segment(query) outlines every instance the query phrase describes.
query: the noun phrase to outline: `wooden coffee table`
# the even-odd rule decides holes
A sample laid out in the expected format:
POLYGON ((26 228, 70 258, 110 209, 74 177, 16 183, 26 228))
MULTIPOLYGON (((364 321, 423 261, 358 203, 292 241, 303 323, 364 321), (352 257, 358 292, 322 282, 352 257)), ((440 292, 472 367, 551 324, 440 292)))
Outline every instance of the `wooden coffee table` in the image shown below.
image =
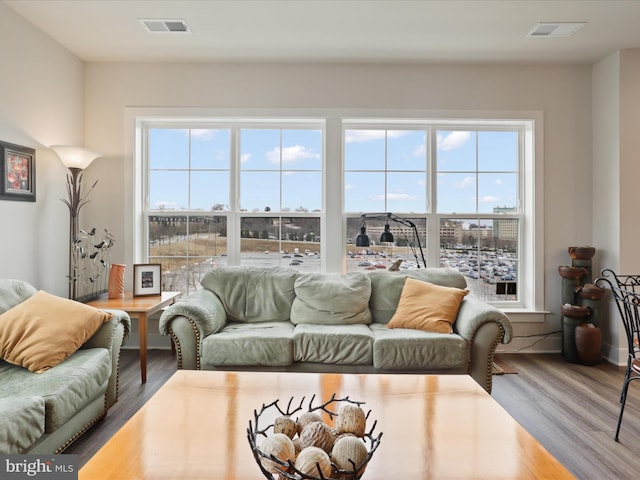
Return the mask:
POLYGON ((290 397, 310 399, 313 394, 327 400, 333 393, 365 401, 364 410, 372 410, 371 417, 379 420, 375 432, 383 432, 381 443, 361 480, 482 479, 567 479, 575 478, 470 377, 462 375, 368 375, 181 371, 177 372, 87 463, 79 472, 79 479, 88 480, 180 479, 255 480, 263 477, 254 459, 247 439, 246 430, 255 409, 276 399, 285 407, 290 397))

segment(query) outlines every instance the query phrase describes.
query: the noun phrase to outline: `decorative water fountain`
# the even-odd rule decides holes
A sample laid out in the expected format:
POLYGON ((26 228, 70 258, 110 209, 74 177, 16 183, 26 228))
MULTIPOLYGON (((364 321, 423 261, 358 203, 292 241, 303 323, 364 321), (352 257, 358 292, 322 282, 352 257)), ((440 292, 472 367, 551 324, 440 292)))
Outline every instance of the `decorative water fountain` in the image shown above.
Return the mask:
POLYGON ((600 352, 602 340, 599 323, 600 313, 600 304, 604 289, 593 285, 592 259, 595 254, 595 247, 569 247, 568 251, 572 261, 571 265, 562 265, 557 268, 562 278, 562 304, 561 308, 562 316, 562 355, 565 360, 572 363, 581 363, 587 365, 592 365, 600 361, 600 352))

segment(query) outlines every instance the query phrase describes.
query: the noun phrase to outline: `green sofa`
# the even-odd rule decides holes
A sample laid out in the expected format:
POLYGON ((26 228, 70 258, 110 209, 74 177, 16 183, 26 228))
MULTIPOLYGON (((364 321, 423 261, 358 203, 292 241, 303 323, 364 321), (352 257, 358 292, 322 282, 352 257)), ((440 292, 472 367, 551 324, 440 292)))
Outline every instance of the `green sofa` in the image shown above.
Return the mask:
POLYGON ((393 372, 404 373, 441 373, 470 374, 486 391, 491 392, 493 355, 498 344, 510 342, 512 332, 511 323, 505 314, 487 303, 466 295, 462 301, 451 334, 401 328, 386 328, 395 311, 407 276, 438 285, 466 289, 466 281, 460 273, 451 269, 430 268, 409 271, 338 274, 303 274, 291 269, 280 268, 222 267, 207 273, 201 281, 203 287, 165 310, 160 319, 160 333, 171 336, 176 346, 178 368, 204 370, 258 370, 363 373, 393 372))
MULTIPOLYGON (((118 394, 118 364, 120 350, 130 332, 130 318, 124 311, 109 311, 112 315, 78 350, 59 364, 41 373, 33 373, 26 368, 0 360, 0 454, 47 454, 60 453, 89 428, 106 415, 108 409, 116 402, 118 394)), ((0 279, 0 315, 36 294, 36 289, 28 283, 17 280, 0 279)))

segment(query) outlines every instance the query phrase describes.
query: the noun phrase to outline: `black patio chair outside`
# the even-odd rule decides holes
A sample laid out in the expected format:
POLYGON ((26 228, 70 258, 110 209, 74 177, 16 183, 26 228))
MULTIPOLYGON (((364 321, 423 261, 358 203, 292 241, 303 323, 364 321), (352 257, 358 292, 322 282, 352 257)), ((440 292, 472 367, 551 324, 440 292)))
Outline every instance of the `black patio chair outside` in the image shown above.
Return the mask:
POLYGON ((614 439, 618 442, 620 429, 628 392, 629 384, 634 380, 640 380, 640 275, 620 275, 609 269, 603 269, 600 275, 595 281, 595 285, 604 288, 608 286, 616 303, 626 334, 628 350, 627 366, 620 398, 620 410, 614 439))

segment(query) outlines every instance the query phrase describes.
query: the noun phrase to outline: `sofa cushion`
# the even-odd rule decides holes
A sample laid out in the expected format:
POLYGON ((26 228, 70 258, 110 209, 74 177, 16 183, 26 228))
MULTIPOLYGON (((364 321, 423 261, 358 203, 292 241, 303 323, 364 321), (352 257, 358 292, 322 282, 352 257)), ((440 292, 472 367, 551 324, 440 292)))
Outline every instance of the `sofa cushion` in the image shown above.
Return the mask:
POLYGON ((70 418, 100 395, 104 395, 112 369, 111 355, 106 348, 80 349, 60 364, 40 374, 36 374, 6 362, 0 362, 0 399, 4 398, 40 396, 44 399, 45 409, 45 432, 50 433, 66 423, 70 418))
POLYGON ((468 349, 467 342, 457 334, 446 334, 408 329, 390 329, 380 324, 372 324, 370 327, 374 335, 373 354, 373 364, 375 368, 393 370, 441 370, 456 369, 460 371, 466 371, 468 360, 468 349))
POLYGON ((8 279, 0 279, 0 314, 19 304, 36 293, 37 291, 33 286, 26 282, 20 280, 8 279))
POLYGON ((6 398, 0 398, 0 453, 5 454, 18 454, 28 450, 44 433, 45 423, 45 404, 43 398, 38 396, 13 396, 6 398))
POLYGON ((345 274, 329 273, 324 274, 318 273, 302 274, 296 279, 294 287, 296 295, 291 308, 291 323, 298 324, 342 325, 349 324, 371 324, 371 315, 368 304, 371 293, 371 283, 367 274, 359 272, 345 274))
POLYGON ((452 269, 436 268, 425 268, 399 272, 373 272, 369 274, 371 282, 371 296, 369 305, 372 315, 373 322, 378 323, 388 323, 395 313, 404 285, 405 278, 409 277, 439 285, 456 288, 463 289, 467 287, 466 281, 463 275, 457 271, 452 269))
POLYGON ((40 373, 60 363, 75 351, 100 328, 102 324, 110 318, 111 314, 81 303, 55 296, 43 291, 38 292, 0 315, 0 356, 8 362, 28 368, 30 371, 40 373))
POLYGON ((388 328, 405 328, 444 333, 453 333, 452 326, 456 319, 463 298, 468 294, 467 290, 437 285, 407 277, 401 295, 396 312, 388 324, 388 328))
POLYGON ((294 343, 294 360, 308 362, 332 364, 361 365, 371 365, 373 356, 373 334, 367 325, 341 325, 327 326, 308 324, 300 324, 295 327, 293 339, 294 343))
POLYGON ((295 270, 278 267, 265 268, 228 266, 214 269, 206 274, 201 281, 202 286, 216 294, 221 301, 230 320, 248 322, 275 321, 284 321, 289 319, 294 293, 294 283, 298 274, 295 270))
POLYGON ((227 324, 223 330, 218 333, 210 335, 202 341, 202 363, 204 367, 210 366, 289 366, 293 361, 293 339, 294 327, 289 321, 283 322, 264 322, 254 323, 234 322, 227 324))

